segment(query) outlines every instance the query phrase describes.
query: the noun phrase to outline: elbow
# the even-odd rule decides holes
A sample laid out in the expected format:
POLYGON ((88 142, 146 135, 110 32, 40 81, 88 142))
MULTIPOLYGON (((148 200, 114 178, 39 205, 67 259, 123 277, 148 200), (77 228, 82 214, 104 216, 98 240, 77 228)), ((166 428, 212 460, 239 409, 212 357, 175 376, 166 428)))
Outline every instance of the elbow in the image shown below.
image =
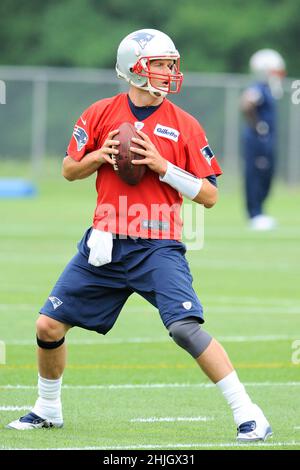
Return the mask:
POLYGON ((200 204, 204 205, 205 208, 212 208, 216 203, 218 199, 218 189, 214 186, 209 183, 210 185, 209 189, 204 192, 200 191, 199 195, 193 200, 196 202, 200 204))
POLYGON ((74 176, 69 172, 67 171, 63 168, 62 173, 62 175, 66 180, 70 181, 70 182, 75 180, 74 176))
POLYGON ((211 208, 217 203, 218 197, 218 190, 215 186, 214 189, 206 198, 203 204, 204 204, 205 208, 211 208))
POLYGON ((73 181, 76 179, 74 170, 70 164, 68 160, 69 157, 66 157, 63 162, 62 169, 61 173, 64 178, 69 181, 73 181))
POLYGON ((208 209, 212 208, 215 204, 217 202, 208 202, 210 203, 206 203, 205 202, 204 207, 208 209))

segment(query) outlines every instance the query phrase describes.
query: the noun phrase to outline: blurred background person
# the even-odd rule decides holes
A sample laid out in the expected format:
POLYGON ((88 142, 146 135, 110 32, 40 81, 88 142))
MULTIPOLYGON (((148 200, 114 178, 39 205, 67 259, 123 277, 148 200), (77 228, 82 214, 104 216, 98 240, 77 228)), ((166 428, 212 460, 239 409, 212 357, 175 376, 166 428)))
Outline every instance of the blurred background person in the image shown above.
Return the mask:
POLYGON ((243 93, 241 99, 241 109, 245 118, 245 122, 242 132, 242 149, 244 164, 244 186, 246 202, 246 208, 250 223, 250 228, 254 230, 270 230, 276 227, 276 220, 264 213, 264 203, 269 195, 274 175, 277 143, 277 131, 276 126, 277 100, 283 96, 282 81, 285 75, 285 61, 277 51, 270 49, 262 49, 252 55, 249 63, 251 72, 255 80, 243 93))

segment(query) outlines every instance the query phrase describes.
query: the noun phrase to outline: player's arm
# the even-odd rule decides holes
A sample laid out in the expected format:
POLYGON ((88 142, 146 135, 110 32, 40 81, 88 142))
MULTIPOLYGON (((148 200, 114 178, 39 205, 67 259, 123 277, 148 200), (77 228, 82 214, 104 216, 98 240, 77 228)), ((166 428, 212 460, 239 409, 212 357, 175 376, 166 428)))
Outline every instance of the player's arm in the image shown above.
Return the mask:
POLYGON ((88 177, 100 168, 100 167, 104 162, 103 156, 102 158, 99 149, 88 154, 86 154, 82 160, 78 162, 71 157, 70 156, 66 156, 63 161, 62 170, 62 174, 68 181, 72 181, 80 179, 83 179, 88 177))
POLYGON ((118 130, 114 130, 109 133, 107 138, 101 148, 91 152, 87 154, 79 161, 74 160, 71 156, 68 155, 63 159, 62 174, 68 181, 71 181, 87 178, 101 167, 101 165, 107 162, 111 164, 114 163, 110 156, 112 154, 118 154, 118 149, 114 147, 119 145, 119 141, 112 139, 118 132, 118 130))
POLYGON ((202 181, 202 185, 197 195, 193 200, 193 201, 197 203, 202 204, 207 208, 209 208, 213 207, 216 203, 218 199, 218 188, 214 185, 207 180, 209 179, 203 178, 202 181))
POLYGON ((195 202, 203 205, 207 208, 211 208, 216 204, 218 196, 218 191, 217 187, 205 178, 198 178, 186 171, 176 166, 169 162, 167 162, 167 169, 165 173, 159 176, 161 181, 168 184, 181 193, 182 195, 195 202))
POLYGON ((241 110, 244 115, 247 122, 252 128, 256 129, 258 121, 257 113, 257 109, 258 105, 262 102, 263 98, 260 92, 255 88, 249 88, 242 94, 240 102, 240 106, 241 110))

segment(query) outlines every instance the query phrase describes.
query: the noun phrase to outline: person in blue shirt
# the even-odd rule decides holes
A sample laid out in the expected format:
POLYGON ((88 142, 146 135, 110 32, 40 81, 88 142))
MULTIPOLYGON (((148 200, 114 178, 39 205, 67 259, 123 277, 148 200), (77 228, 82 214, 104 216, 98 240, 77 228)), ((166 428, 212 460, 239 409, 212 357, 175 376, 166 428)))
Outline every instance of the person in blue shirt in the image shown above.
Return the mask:
POLYGON ((251 230, 270 230, 276 227, 276 220, 264 213, 264 203, 270 192, 274 174, 277 142, 276 116, 277 100, 283 95, 282 80, 285 74, 285 62, 279 53, 271 49, 262 49, 253 54, 250 60, 250 69, 256 80, 243 92, 241 99, 241 109, 245 118, 242 134, 242 149, 244 161, 244 175, 246 206, 251 230))

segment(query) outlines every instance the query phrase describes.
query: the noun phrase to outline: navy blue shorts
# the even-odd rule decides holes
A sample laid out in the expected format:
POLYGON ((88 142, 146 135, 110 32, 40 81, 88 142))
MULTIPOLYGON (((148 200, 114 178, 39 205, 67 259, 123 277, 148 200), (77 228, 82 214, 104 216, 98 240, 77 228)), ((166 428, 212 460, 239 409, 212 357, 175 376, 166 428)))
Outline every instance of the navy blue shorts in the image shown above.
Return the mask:
POLYGON ((64 323, 105 334, 111 329, 129 296, 134 292, 138 293, 158 309, 163 322, 166 327, 175 321, 192 316, 197 318, 199 323, 203 323, 203 310, 200 302, 192 286, 193 281, 185 255, 185 245, 175 240, 160 240, 137 238, 114 238, 113 243, 112 262, 100 267, 94 267, 88 263, 89 250, 87 243, 91 229, 89 228, 78 245, 78 252, 68 264, 55 285, 48 299, 39 312, 64 323))

